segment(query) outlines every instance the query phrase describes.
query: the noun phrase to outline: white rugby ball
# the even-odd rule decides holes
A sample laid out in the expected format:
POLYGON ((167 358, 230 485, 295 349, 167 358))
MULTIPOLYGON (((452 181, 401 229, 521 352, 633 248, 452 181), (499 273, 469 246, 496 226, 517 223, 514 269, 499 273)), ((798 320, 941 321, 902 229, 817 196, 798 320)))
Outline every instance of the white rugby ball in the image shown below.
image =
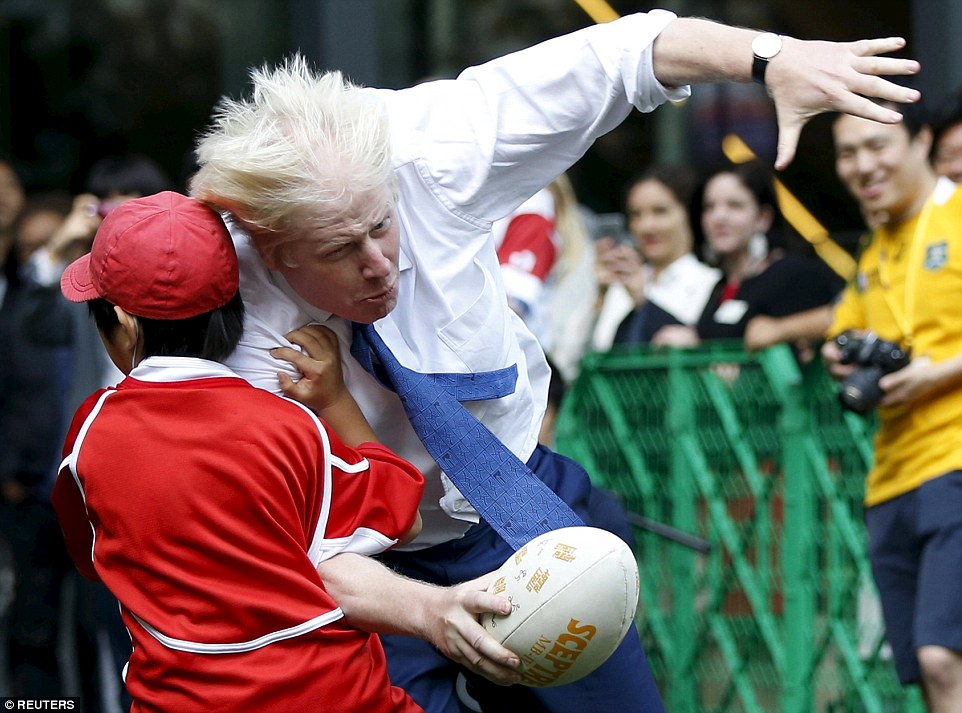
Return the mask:
POLYGON ((534 687, 550 687, 570 683, 590 673, 607 660, 624 638, 634 618, 639 597, 639 574, 633 552, 619 537, 602 529, 581 526, 558 529, 538 536, 522 547, 497 570, 487 591, 506 597, 512 602, 512 612, 504 616, 484 614, 480 622, 500 643, 517 654, 521 660, 522 684, 534 687))

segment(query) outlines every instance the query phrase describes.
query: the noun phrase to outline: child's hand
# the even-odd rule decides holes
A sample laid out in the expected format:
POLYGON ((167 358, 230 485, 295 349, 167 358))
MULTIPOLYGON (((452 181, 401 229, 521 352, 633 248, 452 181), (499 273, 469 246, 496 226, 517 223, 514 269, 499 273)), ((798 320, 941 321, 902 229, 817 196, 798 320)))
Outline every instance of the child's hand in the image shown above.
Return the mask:
POLYGON ((378 442, 377 437, 344 383, 338 346, 338 338, 329 328, 314 324, 295 330, 286 336, 289 340, 303 348, 304 353, 288 347, 281 347, 271 350, 271 356, 289 361, 304 375, 296 382, 283 372, 277 373, 281 389, 284 394, 310 408, 336 432, 345 444, 354 447, 366 442, 378 442))
POLYGON ((304 375, 296 382, 283 372, 278 373, 281 390, 287 396, 307 406, 320 414, 348 394, 343 379, 337 337, 328 327, 312 324, 293 331, 286 336, 292 342, 302 347, 303 353, 288 347, 279 347, 271 350, 271 356, 291 362, 304 375))
POLYGON ((51 237, 47 244, 51 257, 55 260, 67 264, 89 252, 93 239, 102 219, 98 212, 99 199, 95 195, 89 194, 80 194, 74 198, 71 211, 51 237))

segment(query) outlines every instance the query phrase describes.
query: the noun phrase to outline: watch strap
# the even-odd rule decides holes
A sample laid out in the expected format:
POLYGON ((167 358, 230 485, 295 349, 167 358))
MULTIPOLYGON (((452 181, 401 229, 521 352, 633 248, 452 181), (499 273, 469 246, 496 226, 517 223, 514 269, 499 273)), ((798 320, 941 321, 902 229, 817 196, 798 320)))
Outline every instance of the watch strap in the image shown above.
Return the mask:
POLYGON ((758 84, 765 85, 765 75, 769 62, 768 58, 764 58, 754 54, 751 70, 752 80, 758 84))

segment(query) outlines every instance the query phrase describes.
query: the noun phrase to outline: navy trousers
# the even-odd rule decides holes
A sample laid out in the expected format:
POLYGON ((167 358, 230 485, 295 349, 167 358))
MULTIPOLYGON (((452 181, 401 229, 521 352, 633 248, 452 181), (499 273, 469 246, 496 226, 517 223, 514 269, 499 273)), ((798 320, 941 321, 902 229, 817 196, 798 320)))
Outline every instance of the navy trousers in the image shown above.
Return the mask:
MULTIPOLYGON (((429 713, 463 713, 477 709, 458 695, 457 688, 461 686, 485 711, 572 712, 664 713, 664 708, 636 630, 633 626, 616 652, 595 672, 574 683, 554 688, 539 689, 522 686, 501 687, 466 672, 427 642, 413 637, 381 635, 392 683, 405 689, 411 697, 429 713)), ((414 552, 390 552, 379 557, 384 563, 406 576, 444 586, 472 579, 497 569, 514 552, 484 521, 471 528, 463 538, 414 552)), ((634 546, 631 527, 620 505, 608 495, 592 487, 586 472, 575 462, 540 446, 528 463, 534 473, 574 509, 586 524, 612 531, 634 546)))

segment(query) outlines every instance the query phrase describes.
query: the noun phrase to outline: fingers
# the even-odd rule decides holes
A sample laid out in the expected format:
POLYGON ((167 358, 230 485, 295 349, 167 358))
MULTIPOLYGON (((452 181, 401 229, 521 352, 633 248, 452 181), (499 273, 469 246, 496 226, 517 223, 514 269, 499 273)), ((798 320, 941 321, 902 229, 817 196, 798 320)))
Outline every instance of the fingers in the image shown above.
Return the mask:
POLYGON ((884 79, 883 76, 909 76, 917 73, 921 67, 917 61, 909 59, 877 56, 903 48, 905 43, 901 37, 858 41, 850 44, 849 49, 855 56, 849 63, 856 76, 847 82, 848 96, 842 97, 847 101, 839 103, 839 110, 885 123, 894 123, 900 120, 898 113, 879 106, 864 97, 874 97, 878 99, 903 104, 916 102, 922 97, 919 91, 884 79))
MULTIPOLYGON (((889 37, 887 38, 879 38, 859 40, 851 43, 853 53, 860 56, 866 56, 884 54, 900 50, 905 47, 906 43, 905 39, 901 37, 889 37)), ((905 60, 907 63, 911 60, 905 60)))
MULTIPOLYGON (((918 73, 921 67, 919 62, 913 59, 878 56, 902 49, 905 45, 905 39, 898 37, 856 41, 850 44, 850 49, 857 59, 852 62, 852 67, 861 74, 880 76, 908 76, 918 73)), ((897 90, 895 96, 872 95, 904 103, 911 103, 920 99, 920 92, 891 83, 892 88, 897 90)))
POLYGON ((324 354, 337 353, 338 338, 329 328, 316 324, 310 324, 286 334, 288 340, 304 348, 307 354, 315 358, 324 354))
POLYGON ((520 658, 501 644, 478 623, 477 615, 488 612, 505 615, 511 612, 511 603, 506 598, 483 591, 491 578, 490 574, 455 586, 452 591, 455 601, 455 611, 460 613, 447 618, 449 629, 447 633, 447 655, 470 670, 500 685, 510 685, 520 681, 520 675, 516 669, 520 666, 520 658))
POLYGON ((511 685, 519 682, 521 678, 519 670, 520 659, 516 654, 500 644, 477 622, 473 621, 461 628, 448 656, 473 672, 501 685, 511 685))
POLYGON ((300 358, 304 358, 304 353, 291 347, 277 347, 270 350, 270 352, 273 357, 294 363, 300 358))
POLYGON ((288 374, 282 371, 278 371, 277 374, 279 387, 282 393, 289 398, 302 402, 311 395, 309 380, 303 379, 296 381, 288 374))
POLYGON ((506 597, 488 592, 487 589, 496 577, 496 571, 492 571, 471 580, 463 582, 457 586, 461 600, 461 606, 473 614, 493 613, 505 615, 512 611, 511 602, 506 597))
POLYGON ((778 135, 778 139, 776 151, 776 158, 774 166, 776 170, 783 170, 789 166, 794 158, 799 140, 802 128, 805 122, 801 120, 793 120, 783 123, 779 122, 778 135))
POLYGON ((283 393, 288 394, 296 388, 296 383, 286 372, 277 372, 278 382, 283 393))
POLYGON ((502 615, 506 615, 512 612, 512 603, 505 597, 485 592, 481 592, 477 598, 476 613, 492 613, 502 615))
POLYGON ((292 343, 301 347, 303 352, 291 347, 276 347, 270 352, 273 357, 290 362, 303 374, 309 374, 317 371, 318 362, 324 364, 336 362, 339 358, 337 335, 328 328, 314 323, 293 331, 286 335, 287 339, 292 343))
POLYGON ((845 43, 788 40, 781 64, 775 59, 771 65, 769 89, 775 99, 779 133, 775 169, 784 170, 795 157, 801 130, 810 118, 823 112, 840 112, 883 123, 898 123, 901 119, 900 112, 874 103, 875 99, 901 104, 919 101, 920 93, 915 89, 902 86, 883 77, 913 75, 919 71, 919 63, 914 60, 879 55, 900 50, 906 45, 902 37, 890 37, 845 43))
POLYGON ((860 96, 851 95, 845 103, 840 106, 841 110, 846 113, 851 114, 883 123, 893 124, 901 121, 902 117, 901 113, 890 108, 882 106, 860 96))
MULTIPOLYGON (((317 370, 317 358, 308 355, 296 349, 289 347, 278 347, 270 350, 271 357, 290 362, 303 375, 314 374, 317 370)), ((293 386, 294 382, 288 376, 288 380, 293 386)))
POLYGON ((601 254, 604 253, 611 249, 616 245, 616 241, 611 236, 605 236, 598 239, 595 244, 597 253, 601 254))
POLYGON ((861 74, 881 76, 905 76, 917 73, 920 65, 917 61, 886 57, 871 56, 856 58, 852 63, 852 67, 861 74))
POLYGON ((521 682, 521 675, 517 668, 520 664, 520 659, 514 654, 499 644, 489 635, 485 635, 476 640, 467 657, 462 662, 468 669, 500 685, 512 685, 521 682))

